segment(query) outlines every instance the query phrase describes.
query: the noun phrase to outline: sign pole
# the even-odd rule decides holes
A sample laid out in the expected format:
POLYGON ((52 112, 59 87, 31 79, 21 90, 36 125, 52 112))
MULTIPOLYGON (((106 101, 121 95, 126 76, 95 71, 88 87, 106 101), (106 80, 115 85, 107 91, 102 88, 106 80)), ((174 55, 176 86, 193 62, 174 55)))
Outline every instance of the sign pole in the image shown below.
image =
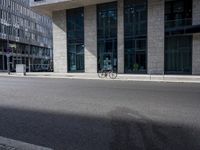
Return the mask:
POLYGON ((10 57, 7 57, 7 65, 8 75, 10 75, 10 63, 9 60, 10 62, 10 57))
POLYGON ((10 75, 10 59, 11 51, 9 41, 9 36, 11 29, 12 31, 11 26, 11 22, 10 17, 11 19, 10 12, 10 5, 8 6, 9 14, 9 24, 10 24, 7 29, 8 29, 7 34, 7 50, 6 48, 7 55, 6 53, 7 59, 7 67, 8 75, 10 75))
POLYGON ((10 74, 10 53, 11 55, 9 44, 9 36, 7 39, 7 47, 6 51, 7 61, 7 70, 9 76, 10 74))

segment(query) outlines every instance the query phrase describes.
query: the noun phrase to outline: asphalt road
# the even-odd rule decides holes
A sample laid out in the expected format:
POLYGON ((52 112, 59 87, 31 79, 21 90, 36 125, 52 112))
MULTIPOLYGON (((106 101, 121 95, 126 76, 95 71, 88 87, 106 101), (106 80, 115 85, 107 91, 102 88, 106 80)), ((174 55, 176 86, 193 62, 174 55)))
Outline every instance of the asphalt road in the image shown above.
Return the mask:
POLYGON ((53 148, 56 150, 200 150, 200 84, 139 82, 117 81, 78 80, 66 79, 47 79, 25 78, 12 78, 0 77, 0 136, 42 146, 53 148))

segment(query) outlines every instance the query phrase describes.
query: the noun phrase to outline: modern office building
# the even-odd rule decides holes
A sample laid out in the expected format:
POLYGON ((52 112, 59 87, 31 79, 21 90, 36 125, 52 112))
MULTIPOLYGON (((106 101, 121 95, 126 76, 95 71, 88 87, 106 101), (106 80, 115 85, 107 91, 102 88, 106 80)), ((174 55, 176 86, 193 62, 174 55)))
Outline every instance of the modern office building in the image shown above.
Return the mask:
POLYGON ((54 66, 55 72, 85 72, 94 73, 104 69, 116 69, 118 73, 149 74, 187 74, 200 75, 200 0, 31 0, 31 6, 41 13, 51 16, 53 20, 53 30, 54 66))
POLYGON ((16 64, 26 64, 27 71, 50 71, 52 67, 52 42, 52 22, 50 18, 36 13, 30 9, 30 4, 28 0, 0 0, 0 71, 7 71, 9 65, 10 71, 15 71, 16 64))

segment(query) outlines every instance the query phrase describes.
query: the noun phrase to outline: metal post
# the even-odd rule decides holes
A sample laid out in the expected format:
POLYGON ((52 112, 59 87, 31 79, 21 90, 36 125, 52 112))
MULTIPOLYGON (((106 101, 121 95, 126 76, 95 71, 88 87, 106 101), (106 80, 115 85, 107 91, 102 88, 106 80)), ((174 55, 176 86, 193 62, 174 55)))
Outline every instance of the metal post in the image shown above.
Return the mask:
POLYGON ((9 50, 10 52, 9 47, 9 32, 7 35, 7 56, 6 54, 7 58, 7 67, 8 75, 10 75, 10 56, 9 52, 10 54, 9 50))
POLYGON ((29 68, 29 72, 31 72, 31 45, 29 43, 29 49, 28 60, 29 68))
POLYGON ((9 39, 10 25, 11 24, 10 17, 11 19, 10 12, 10 6, 9 4, 7 11, 8 9, 9 16, 8 25, 9 23, 8 27, 7 36, 7 48, 6 52, 7 50, 7 56, 6 54, 7 58, 7 71, 9 76, 10 74, 10 50, 9 39))

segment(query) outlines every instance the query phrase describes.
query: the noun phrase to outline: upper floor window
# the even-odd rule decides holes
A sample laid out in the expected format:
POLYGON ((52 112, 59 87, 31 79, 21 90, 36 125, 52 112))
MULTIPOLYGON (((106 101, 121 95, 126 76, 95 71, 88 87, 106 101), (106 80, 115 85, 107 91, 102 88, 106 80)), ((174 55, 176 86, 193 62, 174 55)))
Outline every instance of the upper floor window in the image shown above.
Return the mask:
POLYGON ((187 0, 166 0, 165 7, 165 27, 168 28, 182 27, 183 26, 192 25, 192 0, 191 1, 187 0))

